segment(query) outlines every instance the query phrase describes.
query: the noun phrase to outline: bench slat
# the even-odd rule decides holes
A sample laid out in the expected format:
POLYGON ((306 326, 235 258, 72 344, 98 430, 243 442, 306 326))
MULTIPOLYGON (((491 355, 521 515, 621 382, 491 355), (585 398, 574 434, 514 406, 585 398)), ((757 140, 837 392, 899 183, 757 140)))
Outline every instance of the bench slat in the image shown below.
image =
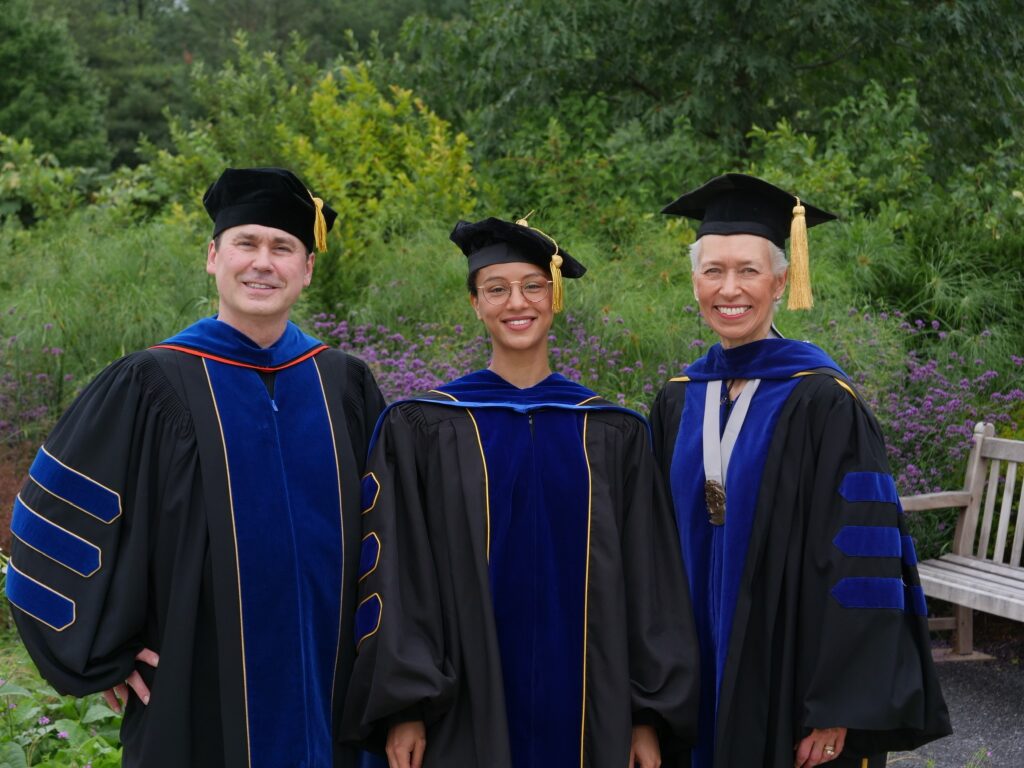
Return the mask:
POLYGON ((972 552, 977 556, 984 559, 987 555, 992 526, 1000 467, 1000 462, 994 459, 990 464, 989 477, 985 489, 984 509, 980 534, 977 543, 977 548, 972 552))
POLYGON ((1024 442, 1010 439, 990 437, 986 437, 982 446, 982 457, 992 459, 1019 462, 1024 462, 1024 442))
POLYGON ((905 512, 910 512, 937 509, 965 507, 970 503, 971 495, 966 491, 949 491, 900 497, 901 506, 905 512))
POLYGON ((993 556, 993 560, 997 562, 1003 562, 1005 551, 1010 518, 1012 514, 1012 505, 1016 481, 1017 462, 1008 462, 1007 470, 1003 485, 1002 503, 1000 507, 998 528, 993 556))
POLYGON ((1022 547, 1024 544, 1024 481, 1022 484, 1017 506, 1017 514, 1013 542, 1009 564, 1015 567, 1021 567, 1022 547))
POLYGON ((926 562, 946 562, 977 570, 985 571, 1012 581, 1020 582, 1021 588, 1024 589, 1024 570, 1004 564, 980 559, 974 557, 951 554, 943 555, 939 561, 931 560, 926 562))
POLYGON ((980 589, 984 589, 1001 598, 1009 598, 1018 597, 1024 602, 1024 586, 1017 580, 1009 579, 983 571, 976 570, 939 560, 940 561, 928 561, 928 567, 919 571, 923 582, 926 571, 930 580, 954 583, 970 583, 980 589))
POLYGON ((927 595, 936 598, 1019 621, 1024 621, 1024 592, 1002 595, 994 594, 988 582, 979 583, 966 576, 956 580, 949 579, 947 573, 940 573, 938 579, 932 579, 931 568, 923 567, 920 572, 922 584, 927 595))

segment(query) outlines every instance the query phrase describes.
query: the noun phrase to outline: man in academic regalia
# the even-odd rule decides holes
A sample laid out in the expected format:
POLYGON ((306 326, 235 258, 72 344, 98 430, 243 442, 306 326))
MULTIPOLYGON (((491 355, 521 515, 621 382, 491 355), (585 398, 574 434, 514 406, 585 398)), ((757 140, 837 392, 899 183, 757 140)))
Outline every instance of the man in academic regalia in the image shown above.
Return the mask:
POLYGON ((214 223, 205 269, 217 280, 219 315, 201 320, 172 338, 111 364, 82 392, 40 449, 14 505, 12 554, 6 588, 23 641, 44 677, 61 693, 79 696, 103 690, 116 708, 115 692, 127 704, 122 729, 124 765, 151 768, 324 768, 354 765, 354 755, 332 745, 354 655, 351 642, 359 540, 359 482, 369 437, 384 403, 365 364, 308 336, 289 321, 290 309, 312 278, 316 250, 322 250, 336 214, 286 169, 229 169, 208 189, 203 202, 214 223))
POLYGON ((836 218, 760 179, 740 174, 726 174, 679 198, 663 211, 701 220, 691 255, 695 295, 704 319, 721 340, 661 390, 651 414, 656 452, 670 485, 693 602, 701 655, 700 725, 693 768, 808 768, 821 764, 866 768, 884 765, 887 751, 910 749, 950 732, 949 719, 934 672, 913 542, 907 532, 878 422, 835 363, 816 345, 780 338, 771 321, 789 278, 791 308, 810 305, 805 228, 836 218), (783 248, 792 232, 792 276, 783 248))

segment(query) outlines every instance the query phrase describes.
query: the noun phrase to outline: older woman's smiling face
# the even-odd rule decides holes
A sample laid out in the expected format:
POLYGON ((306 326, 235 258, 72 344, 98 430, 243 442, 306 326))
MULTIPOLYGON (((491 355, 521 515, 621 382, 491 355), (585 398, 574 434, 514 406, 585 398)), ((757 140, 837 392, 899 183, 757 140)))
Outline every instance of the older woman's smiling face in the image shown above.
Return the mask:
POLYGON ((766 338, 769 333, 774 312, 774 303, 782 294, 786 281, 786 271, 779 275, 773 274, 768 240, 754 235, 709 235, 701 238, 700 261, 693 275, 694 290, 704 319, 720 338, 723 347, 729 348, 766 338))

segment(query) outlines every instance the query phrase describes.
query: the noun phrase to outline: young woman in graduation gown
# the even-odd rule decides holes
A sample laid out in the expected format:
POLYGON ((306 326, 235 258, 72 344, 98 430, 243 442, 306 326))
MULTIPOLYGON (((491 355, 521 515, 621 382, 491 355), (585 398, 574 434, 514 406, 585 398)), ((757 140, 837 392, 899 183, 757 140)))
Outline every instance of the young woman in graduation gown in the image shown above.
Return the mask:
POLYGON ((542 766, 612 768, 683 765, 696 723, 696 644, 674 522, 656 474, 647 423, 640 415, 615 405, 550 370, 546 346, 553 316, 561 305, 562 277, 579 278, 585 269, 538 229, 494 219, 456 225, 451 238, 468 257, 470 302, 491 338, 490 365, 417 398, 393 404, 379 421, 363 482, 364 532, 356 626, 357 659, 345 715, 349 735, 385 753, 391 767, 538 768, 542 766))
POLYGON ((814 344, 779 338, 772 325, 774 309, 788 280, 784 244, 793 223, 794 263, 806 265, 806 227, 835 218, 758 179, 729 173, 680 198, 664 211, 702 220, 691 254, 695 295, 703 317, 721 341, 661 390, 652 413, 656 451, 670 485, 693 602, 701 654, 700 729, 692 764, 699 768, 803 768, 823 764, 874 768, 885 763, 887 750, 909 749, 950 732, 948 716, 934 672, 913 542, 907 533, 878 422, 837 365, 814 344))

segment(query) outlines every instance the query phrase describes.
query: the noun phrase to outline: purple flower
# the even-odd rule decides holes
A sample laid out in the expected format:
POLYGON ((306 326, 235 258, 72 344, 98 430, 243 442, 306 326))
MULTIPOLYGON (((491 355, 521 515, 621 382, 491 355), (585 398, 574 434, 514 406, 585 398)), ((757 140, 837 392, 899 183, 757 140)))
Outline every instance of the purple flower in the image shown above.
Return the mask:
POLYGON ((67 731, 59 731, 57 734, 57 738, 60 739, 65 740, 69 738, 68 733, 67 731))
POLYGON ((38 720, 38 724, 41 725, 47 725, 51 722, 50 718, 44 715, 45 716, 41 716, 38 720))

